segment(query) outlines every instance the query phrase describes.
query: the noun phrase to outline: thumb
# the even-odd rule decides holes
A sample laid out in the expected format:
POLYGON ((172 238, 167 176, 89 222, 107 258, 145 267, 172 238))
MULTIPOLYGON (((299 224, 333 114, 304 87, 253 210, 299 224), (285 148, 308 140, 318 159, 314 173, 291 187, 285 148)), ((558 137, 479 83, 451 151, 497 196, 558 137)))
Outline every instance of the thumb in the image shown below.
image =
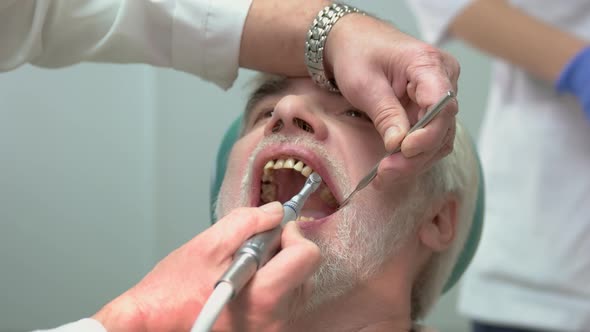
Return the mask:
POLYGON ((351 101, 358 106, 361 110, 365 111, 372 120, 377 130, 382 137, 384 141, 385 148, 390 152, 399 145, 409 129, 409 122, 407 113, 394 93, 394 89, 384 77, 370 83, 372 86, 368 92, 366 86, 363 91, 359 91, 355 102, 351 101))

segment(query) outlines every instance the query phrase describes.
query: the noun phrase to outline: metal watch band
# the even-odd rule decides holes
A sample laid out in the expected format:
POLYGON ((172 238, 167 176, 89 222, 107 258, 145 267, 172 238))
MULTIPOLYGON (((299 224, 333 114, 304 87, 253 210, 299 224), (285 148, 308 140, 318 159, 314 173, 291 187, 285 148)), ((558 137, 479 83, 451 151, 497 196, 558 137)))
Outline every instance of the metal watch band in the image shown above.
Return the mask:
POLYGON ((324 48, 327 37, 332 28, 339 19, 344 16, 351 13, 358 13, 365 14, 355 7, 336 3, 331 4, 320 11, 312 23, 308 31, 305 46, 305 62, 309 73, 313 81, 321 87, 333 92, 339 92, 335 80, 328 78, 325 72, 323 62, 324 54, 324 48))

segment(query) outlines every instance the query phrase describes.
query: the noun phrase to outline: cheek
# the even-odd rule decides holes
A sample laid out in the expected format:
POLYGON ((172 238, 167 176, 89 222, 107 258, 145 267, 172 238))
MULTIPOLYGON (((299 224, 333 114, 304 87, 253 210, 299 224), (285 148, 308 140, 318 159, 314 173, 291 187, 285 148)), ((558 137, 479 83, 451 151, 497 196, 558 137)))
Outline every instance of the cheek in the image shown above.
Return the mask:
POLYGON ((239 192, 242 180, 248 174, 249 168, 247 167, 249 158, 255 146, 252 141, 245 138, 242 138, 235 143, 228 157, 227 168, 223 180, 223 193, 228 194, 232 193, 235 194, 239 192))
POLYGON ((244 167, 240 167, 240 164, 244 165, 243 164, 247 158, 247 155, 241 152, 232 152, 228 159, 227 170, 224 178, 242 177, 244 175, 241 173, 245 171, 244 167))
POLYGON ((236 177, 240 180, 250 171, 249 166, 250 159, 261 141, 264 137, 264 126, 258 126, 257 128, 251 129, 243 136, 236 141, 233 146, 229 156, 228 157, 227 170, 225 175, 225 179, 232 179, 232 182, 236 177))
POLYGON ((341 147, 343 159, 346 164, 348 169, 363 175, 363 176, 384 156, 385 151, 382 139, 377 132, 372 132, 368 133, 362 132, 343 132, 338 139, 342 143, 341 147))

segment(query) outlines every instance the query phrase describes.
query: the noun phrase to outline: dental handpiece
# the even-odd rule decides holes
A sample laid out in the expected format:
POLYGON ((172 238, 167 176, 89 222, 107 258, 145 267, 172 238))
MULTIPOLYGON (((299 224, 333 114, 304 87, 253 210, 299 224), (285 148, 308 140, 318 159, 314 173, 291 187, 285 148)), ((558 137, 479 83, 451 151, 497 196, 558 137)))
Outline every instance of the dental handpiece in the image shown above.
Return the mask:
POLYGON ((322 181, 321 177, 316 173, 312 173, 307 179, 302 189, 288 201, 283 204, 284 215, 280 225, 270 230, 255 235, 249 239, 240 247, 236 253, 232 264, 215 285, 217 285, 222 282, 230 283, 233 287, 232 299, 238 293, 253 276, 257 270, 269 261, 279 247, 280 243, 280 237, 283 225, 290 221, 297 219, 304 204, 309 197, 320 185, 322 181))

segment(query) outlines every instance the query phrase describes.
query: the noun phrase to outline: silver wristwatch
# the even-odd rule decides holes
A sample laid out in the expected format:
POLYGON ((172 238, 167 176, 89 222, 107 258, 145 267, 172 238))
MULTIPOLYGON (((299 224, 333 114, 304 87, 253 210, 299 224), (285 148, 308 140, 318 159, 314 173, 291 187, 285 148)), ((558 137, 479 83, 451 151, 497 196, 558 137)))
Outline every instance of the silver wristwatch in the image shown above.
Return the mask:
POLYGON ((323 62, 325 42, 330 31, 336 22, 342 17, 351 13, 362 13, 360 10, 354 7, 336 3, 322 9, 314 20, 307 34, 305 45, 305 62, 312 80, 321 87, 333 92, 339 92, 335 80, 328 78, 325 72, 323 62))

